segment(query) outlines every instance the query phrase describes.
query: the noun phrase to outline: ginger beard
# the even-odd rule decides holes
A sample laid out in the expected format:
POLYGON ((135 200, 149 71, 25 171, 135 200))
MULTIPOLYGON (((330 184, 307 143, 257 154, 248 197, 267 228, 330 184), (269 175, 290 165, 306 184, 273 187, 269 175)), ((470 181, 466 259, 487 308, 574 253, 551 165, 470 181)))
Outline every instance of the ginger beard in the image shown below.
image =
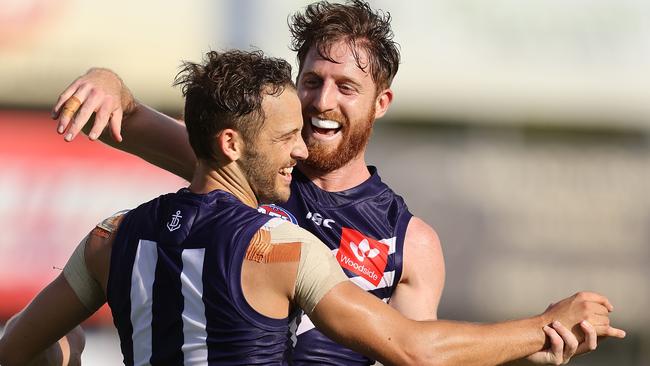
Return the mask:
POLYGON ((375 111, 375 107, 373 104, 364 120, 359 120, 352 123, 342 114, 335 112, 330 112, 316 115, 319 119, 336 121, 342 124, 340 132, 342 137, 338 145, 332 148, 331 143, 324 142, 309 136, 309 132, 316 133, 311 125, 311 119, 304 121, 305 125, 310 124, 309 127, 303 128, 303 135, 309 154, 307 158, 302 164, 317 171, 327 173, 341 168, 354 158, 358 156, 366 147, 372 132, 372 128, 374 121, 375 111))
MULTIPOLYGON (((259 204, 268 203, 282 203, 288 200, 290 192, 289 186, 283 182, 283 178, 279 176, 284 167, 295 165, 296 161, 290 158, 287 162, 280 164, 273 164, 274 161, 279 161, 280 159, 271 159, 267 156, 259 151, 258 147, 251 143, 249 143, 237 163, 238 163, 257 199, 259 204)), ((288 174, 291 174, 289 170, 288 174)))

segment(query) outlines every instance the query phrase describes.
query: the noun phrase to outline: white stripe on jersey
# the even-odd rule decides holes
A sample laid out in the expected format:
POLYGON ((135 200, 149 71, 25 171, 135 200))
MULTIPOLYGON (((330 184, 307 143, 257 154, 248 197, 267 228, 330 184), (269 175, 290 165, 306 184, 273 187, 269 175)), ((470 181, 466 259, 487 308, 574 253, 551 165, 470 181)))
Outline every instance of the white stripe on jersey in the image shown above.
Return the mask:
MULTIPOLYGON (((385 244, 389 247, 388 251, 388 255, 392 254, 396 252, 396 237, 392 237, 392 238, 377 240, 380 242, 385 244)), ((336 255, 339 249, 337 248, 332 250, 331 251, 333 256, 337 256, 336 255)))
POLYGON ((392 237, 392 238, 377 240, 380 242, 385 244, 389 246, 388 255, 392 254, 396 252, 396 237, 392 237))
POLYGON ((152 335, 151 331, 152 315, 152 292, 155 275, 156 264, 158 259, 157 246, 156 242, 145 240, 140 240, 138 244, 135 260, 132 273, 130 298, 131 302, 131 312, 130 317, 133 329, 132 337, 133 347, 133 358, 135 366, 148 365, 152 354, 152 335))
POLYGON ((296 330, 296 336, 298 336, 310 330, 315 328, 315 326, 311 320, 306 314, 302 313, 301 317, 300 322, 297 329, 296 330))
POLYGON ((182 315, 184 342, 182 346, 182 350, 184 355, 184 363, 194 365, 208 365, 208 357, 206 339, 207 339, 206 324, 205 307, 202 299, 203 295, 203 282, 202 275, 205 252, 205 248, 199 248, 195 249, 185 249, 182 253, 183 270, 180 276, 181 284, 181 292, 184 299, 184 307, 182 315))
POLYGON ((364 290, 368 291, 392 286, 394 282, 395 271, 390 271, 388 272, 384 272, 382 277, 378 285, 376 286, 361 276, 351 277, 349 280, 364 290))

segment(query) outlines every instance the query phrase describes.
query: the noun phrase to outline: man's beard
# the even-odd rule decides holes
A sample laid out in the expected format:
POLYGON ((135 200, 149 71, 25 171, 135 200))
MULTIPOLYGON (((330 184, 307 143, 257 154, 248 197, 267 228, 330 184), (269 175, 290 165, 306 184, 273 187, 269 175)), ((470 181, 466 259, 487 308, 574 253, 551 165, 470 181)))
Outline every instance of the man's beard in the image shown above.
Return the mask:
POLYGON ((372 128, 374 121, 375 110, 374 104, 365 119, 361 121, 356 121, 354 126, 340 114, 327 113, 319 116, 319 118, 333 120, 343 123, 343 128, 341 132, 343 136, 338 146, 334 148, 328 147, 327 144, 312 138, 305 139, 309 155, 303 164, 307 167, 325 173, 333 171, 342 167, 360 154, 366 147, 372 132, 372 128))
POLYGON ((281 167, 275 167, 269 166, 268 160, 263 157, 252 144, 248 144, 248 148, 245 149, 241 158, 237 161, 252 189, 257 198, 259 204, 266 203, 279 203, 286 202, 289 198, 284 196, 282 192, 277 191, 276 182, 278 172, 281 167))

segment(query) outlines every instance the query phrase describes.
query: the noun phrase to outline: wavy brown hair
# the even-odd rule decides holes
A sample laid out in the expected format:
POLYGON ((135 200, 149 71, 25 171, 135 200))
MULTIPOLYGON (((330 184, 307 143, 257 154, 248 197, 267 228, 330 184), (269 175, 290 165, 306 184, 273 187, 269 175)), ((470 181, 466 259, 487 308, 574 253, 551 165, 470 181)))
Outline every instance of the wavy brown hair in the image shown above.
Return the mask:
POLYGON ((297 52, 298 64, 301 72, 307 54, 312 47, 316 47, 319 55, 330 62, 337 62, 329 56, 329 49, 332 44, 341 41, 346 42, 352 51, 358 67, 366 72, 367 66, 379 91, 390 86, 394 77, 397 73, 400 61, 399 45, 393 39, 394 35, 390 26, 391 14, 380 10, 374 11, 366 1, 354 0, 344 4, 332 3, 322 1, 308 5, 303 12, 298 12, 289 18, 289 26, 292 38, 290 49, 297 52), (361 65, 358 52, 361 48, 365 51, 370 59, 367 65, 361 65))
POLYGON ((222 130, 231 128, 241 133, 247 143, 253 141, 253 137, 262 126, 265 118, 261 102, 266 95, 278 96, 287 88, 295 89, 291 76, 291 65, 283 59, 267 57, 260 50, 251 52, 236 50, 223 52, 211 51, 206 54, 202 63, 184 62, 181 69, 174 81, 174 85, 180 85, 185 99, 184 117, 190 143, 197 157, 201 159, 217 159, 215 137, 222 130))

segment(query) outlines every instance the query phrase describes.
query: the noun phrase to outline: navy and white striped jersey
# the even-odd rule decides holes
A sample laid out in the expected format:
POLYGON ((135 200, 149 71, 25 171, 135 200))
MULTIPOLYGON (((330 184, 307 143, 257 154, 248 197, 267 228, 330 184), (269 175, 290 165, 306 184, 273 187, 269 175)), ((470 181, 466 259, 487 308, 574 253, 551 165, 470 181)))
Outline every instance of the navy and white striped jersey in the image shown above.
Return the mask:
MULTIPOLYGON (((407 225, 412 216, 402 198, 396 194, 381 180, 374 167, 368 167, 372 176, 359 186, 340 192, 326 192, 316 186, 298 170, 294 170, 290 200, 281 207, 267 206, 261 209, 273 215, 285 216, 314 234, 330 248, 346 274, 358 286, 386 302, 389 300, 401 277, 403 246, 407 225)), ((307 316, 303 315, 299 320, 296 332, 297 338, 292 358, 294 365, 312 364, 325 365, 367 365, 375 362, 362 355, 337 344, 316 329, 307 316)))
POLYGON ((194 194, 185 188, 176 193, 164 195, 140 206, 126 214, 120 226, 113 245, 107 291, 108 302, 119 334, 125 365, 286 365, 287 350, 290 345, 289 319, 272 319, 259 314, 245 300, 241 286, 241 271, 243 261, 253 234, 269 221, 269 217, 243 204, 228 192, 216 191, 206 194, 194 194))

